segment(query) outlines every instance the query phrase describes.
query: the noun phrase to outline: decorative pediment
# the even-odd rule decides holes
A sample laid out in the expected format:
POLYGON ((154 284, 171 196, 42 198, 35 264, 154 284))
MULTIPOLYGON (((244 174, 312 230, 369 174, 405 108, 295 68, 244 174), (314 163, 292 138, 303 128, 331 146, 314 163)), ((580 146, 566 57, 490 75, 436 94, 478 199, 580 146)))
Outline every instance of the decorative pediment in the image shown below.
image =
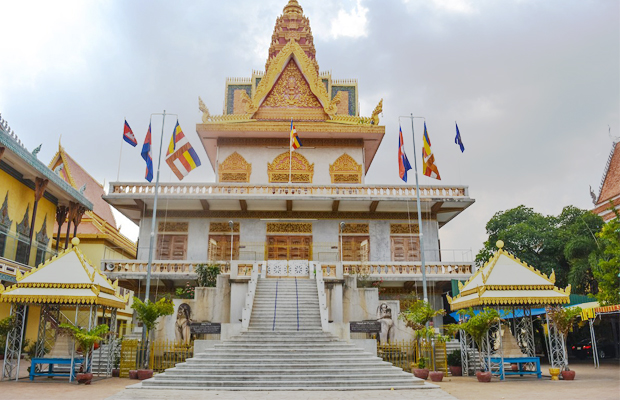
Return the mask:
POLYGON ((0 229, 4 230, 5 231, 9 231, 12 224, 12 220, 10 220, 8 213, 8 190, 1 208, 0 209, 0 229))
POLYGON ((46 228, 47 220, 47 214, 43 220, 43 224, 40 231, 36 234, 36 242, 42 244, 46 246, 49 242, 49 238, 47 234, 47 226, 46 228))
POLYGON ((307 183, 312 183, 314 171, 314 164, 310 164, 306 158, 298 152, 293 152, 291 155, 288 151, 277 156, 272 163, 268 163, 268 168, 269 182, 289 182, 289 171, 290 173, 290 182, 307 183), (292 164, 290 158, 292 155, 292 164))
POLYGON ((18 225, 17 223, 16 229, 19 234, 26 236, 28 236, 30 232, 30 226, 29 209, 29 205, 28 203, 24 216, 22 220, 18 225))
POLYGON ((330 164, 329 169, 332 183, 361 183, 362 169, 362 165, 357 163, 352 157, 345 153, 336 160, 334 164, 330 164))
POLYGON ((337 113, 336 103, 332 102, 313 62, 297 42, 292 41, 287 44, 270 63, 264 76, 261 80, 246 110, 255 119, 266 117, 288 119, 297 115, 297 119, 318 119, 324 120, 329 119, 337 113), (304 118, 304 114, 294 108, 306 109, 316 107, 317 111, 309 114, 304 118), (278 112, 267 108, 275 106, 280 108, 278 112))
POLYGON ((239 153, 235 152, 230 155, 219 165, 218 172, 220 182, 249 182, 252 168, 250 163, 248 163, 239 153))

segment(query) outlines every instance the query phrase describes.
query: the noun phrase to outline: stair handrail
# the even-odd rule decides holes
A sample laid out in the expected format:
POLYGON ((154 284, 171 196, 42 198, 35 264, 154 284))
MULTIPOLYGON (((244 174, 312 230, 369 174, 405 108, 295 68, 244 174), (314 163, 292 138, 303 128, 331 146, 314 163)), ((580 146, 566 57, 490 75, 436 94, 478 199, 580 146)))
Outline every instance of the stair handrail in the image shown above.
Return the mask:
POLYGON ((257 285, 257 281, 259 277, 258 269, 259 269, 258 263, 254 263, 252 269, 251 278, 248 284, 248 289, 246 294, 245 305, 242 311, 242 331, 247 331, 249 326, 253 305, 257 285))
POLYGON ((325 288, 323 277, 323 272, 322 268, 321 263, 313 263, 313 267, 316 279, 317 287, 319 302, 321 325, 323 331, 328 333, 328 314, 326 297, 325 288))

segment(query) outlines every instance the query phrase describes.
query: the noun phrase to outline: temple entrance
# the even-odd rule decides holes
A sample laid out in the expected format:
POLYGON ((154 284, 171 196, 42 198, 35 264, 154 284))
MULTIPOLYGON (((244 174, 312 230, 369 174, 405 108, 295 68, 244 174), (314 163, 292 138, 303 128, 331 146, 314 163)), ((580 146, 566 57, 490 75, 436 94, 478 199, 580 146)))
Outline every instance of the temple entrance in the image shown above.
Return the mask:
POLYGON ((312 236, 286 236, 280 235, 278 236, 268 236, 266 249, 267 269, 267 277, 308 277, 309 267, 308 261, 312 258, 312 236))

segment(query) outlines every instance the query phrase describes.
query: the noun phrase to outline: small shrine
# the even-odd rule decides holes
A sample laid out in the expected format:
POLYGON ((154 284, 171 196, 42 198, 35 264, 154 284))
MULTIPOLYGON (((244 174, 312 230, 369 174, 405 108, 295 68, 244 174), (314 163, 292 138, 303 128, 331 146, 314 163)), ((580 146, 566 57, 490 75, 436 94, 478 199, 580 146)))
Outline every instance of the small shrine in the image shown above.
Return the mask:
MULTIPOLYGON (((64 323, 91 330, 101 323, 107 323, 110 328, 110 337, 113 338, 116 331, 116 314, 118 309, 124 308, 130 295, 123 296, 119 294, 118 282, 112 282, 88 261, 78 247, 79 239, 73 238, 71 247, 25 274, 17 273, 17 283, 6 289, 0 284, 0 302, 11 303, 11 314, 14 318, 12 330, 7 334, 7 344, 2 373, 2 379, 18 379, 22 347, 28 306, 40 306, 39 325, 35 353, 31 360, 30 379, 33 380, 35 376, 67 376, 71 382, 78 367, 85 372, 92 370, 94 355, 90 361, 84 354, 90 353, 86 348, 79 354, 75 344, 59 333, 59 326, 64 323)), ((113 362, 113 339, 99 347, 96 370, 97 375, 110 376, 113 362)))
MULTIPOLYGON (((506 375, 514 375, 535 374, 541 378, 539 358, 535 356, 532 309, 569 303, 570 285, 565 290, 555 286, 555 272, 548 276, 509 253, 503 249, 504 243, 500 239, 497 243, 498 249, 488 262, 463 284, 459 282, 459 294, 453 298, 446 296, 452 311, 468 308, 479 310, 488 307, 497 309, 506 321, 511 320, 510 324, 503 327, 501 322, 489 330, 488 338, 483 344, 483 348, 478 350, 484 354, 484 367, 503 380, 506 375), (518 364, 519 371, 504 371, 504 363, 518 364)), ((549 350, 552 364, 567 365, 567 357, 563 339, 552 324, 547 320, 549 328, 549 350)), ((463 372, 474 369, 475 357, 473 357, 473 340, 464 332, 460 330, 463 372)))

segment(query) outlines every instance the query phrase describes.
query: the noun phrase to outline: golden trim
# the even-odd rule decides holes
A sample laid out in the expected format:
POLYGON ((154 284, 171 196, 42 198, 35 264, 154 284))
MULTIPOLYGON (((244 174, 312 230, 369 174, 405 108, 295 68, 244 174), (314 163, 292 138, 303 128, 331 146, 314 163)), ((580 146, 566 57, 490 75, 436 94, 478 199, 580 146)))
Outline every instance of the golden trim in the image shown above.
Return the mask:
POLYGON ((180 233, 188 233, 189 222, 160 222, 158 225, 158 233, 173 233, 171 232, 180 233))
MULTIPOLYGON (((228 222, 210 222, 209 231, 209 233, 231 233, 231 230, 229 225, 228 222)), ((233 233, 239 233, 240 231, 240 223, 238 222, 234 222, 233 225, 233 230, 232 228, 233 233)))
POLYGON ((291 181, 292 182, 312 183, 314 171, 314 163, 310 164, 304 156, 298 152, 294 152, 291 154, 287 151, 275 157, 272 163, 268 163, 267 171, 268 173, 270 183, 279 182, 289 182, 289 172, 291 181), (291 155, 292 157, 292 168, 289 170, 289 166, 291 163, 291 155))
POLYGON ((235 151, 230 155, 221 163, 219 165, 218 170, 219 182, 249 182, 252 169, 251 163, 248 163, 245 158, 235 151))
POLYGON ((344 231, 343 229, 342 234, 364 234, 368 235, 369 233, 369 224, 367 223, 347 223, 345 226, 344 231))
POLYGON ((398 223, 391 223, 390 226, 390 234, 404 235, 409 234, 415 235, 419 234, 419 228, 418 224, 398 223))
POLYGON ((289 222, 285 223, 267 223, 266 230, 268 234, 276 234, 293 233, 297 233, 312 234, 312 223, 302 223, 289 222))
POLYGON ((357 163, 351 156, 346 153, 344 153, 334 161, 334 163, 329 165, 329 171, 332 184, 337 183, 361 183, 362 171, 362 165, 357 163))

